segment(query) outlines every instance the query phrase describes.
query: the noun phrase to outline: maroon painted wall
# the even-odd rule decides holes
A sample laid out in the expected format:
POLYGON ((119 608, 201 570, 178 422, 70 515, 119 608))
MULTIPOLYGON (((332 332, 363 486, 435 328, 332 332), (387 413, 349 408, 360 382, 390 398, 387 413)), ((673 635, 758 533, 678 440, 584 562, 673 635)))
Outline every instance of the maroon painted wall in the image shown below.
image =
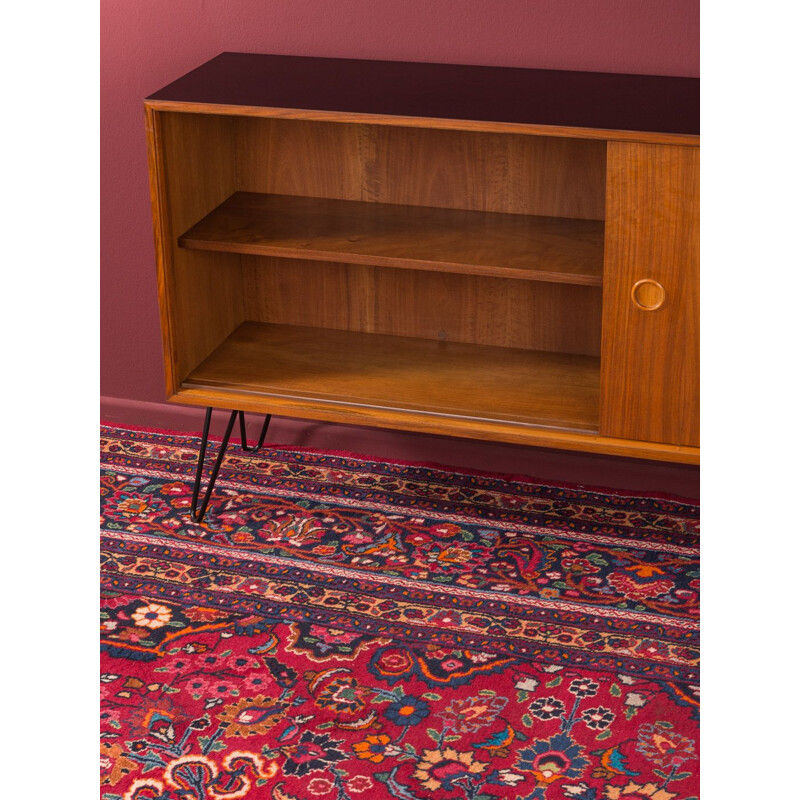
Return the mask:
POLYGON ((369 58, 691 76, 699 76, 699 0, 402 0, 135 0, 101 0, 101 394, 112 397, 161 402, 164 394, 142 107, 143 97, 223 50, 321 56, 369 58))
MULTIPOLYGON (((282 54, 423 61, 686 76, 699 76, 699 0, 353 0, 101 0, 101 387, 103 416, 108 420, 166 427, 198 428, 199 419, 165 403, 142 103, 145 96, 222 51, 267 52, 282 54)), ((500 451, 499 463, 504 463, 509 451, 500 451)))

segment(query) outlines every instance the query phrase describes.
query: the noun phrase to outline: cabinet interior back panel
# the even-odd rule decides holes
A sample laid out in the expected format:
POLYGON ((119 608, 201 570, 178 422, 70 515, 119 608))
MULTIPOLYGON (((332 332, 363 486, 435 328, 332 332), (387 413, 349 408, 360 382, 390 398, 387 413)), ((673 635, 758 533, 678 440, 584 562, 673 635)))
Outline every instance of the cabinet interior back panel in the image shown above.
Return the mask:
POLYGON ((606 143, 601 141, 508 134, 496 134, 298 120, 243 118, 236 120, 237 150, 236 170, 238 190, 489 211, 600 220, 604 218, 606 143))
POLYGON ((596 356, 601 352, 601 287, 545 283, 334 263, 242 256, 245 277, 246 319, 263 322, 324 327, 362 332, 596 356))

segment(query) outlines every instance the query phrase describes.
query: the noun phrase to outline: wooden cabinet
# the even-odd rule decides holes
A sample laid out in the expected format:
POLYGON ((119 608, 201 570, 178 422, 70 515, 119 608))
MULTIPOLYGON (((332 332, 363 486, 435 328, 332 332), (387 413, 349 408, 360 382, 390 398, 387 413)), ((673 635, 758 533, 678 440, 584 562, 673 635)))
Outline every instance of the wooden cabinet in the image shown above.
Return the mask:
POLYGON ((698 81, 690 79, 224 53, 145 100, 167 391, 173 402, 638 457, 694 463, 698 461, 698 81))

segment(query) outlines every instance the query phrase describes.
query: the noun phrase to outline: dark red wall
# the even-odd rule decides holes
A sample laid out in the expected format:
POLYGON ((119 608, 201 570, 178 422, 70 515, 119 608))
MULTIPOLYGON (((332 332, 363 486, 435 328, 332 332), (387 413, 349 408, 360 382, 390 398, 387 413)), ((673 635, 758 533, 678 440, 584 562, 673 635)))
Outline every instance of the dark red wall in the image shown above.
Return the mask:
POLYGON ((686 76, 699 76, 699 0, 335 0, 101 0, 101 390, 117 421, 160 423, 149 404, 165 401, 142 105, 142 98, 223 50, 267 53, 422 61, 686 76))
POLYGON ((337 57, 352 57, 692 76, 699 75, 699 0, 386 0, 135 0, 103 0, 101 6, 101 343, 101 394, 112 397, 161 402, 164 397, 142 107, 143 97, 223 50, 337 57))

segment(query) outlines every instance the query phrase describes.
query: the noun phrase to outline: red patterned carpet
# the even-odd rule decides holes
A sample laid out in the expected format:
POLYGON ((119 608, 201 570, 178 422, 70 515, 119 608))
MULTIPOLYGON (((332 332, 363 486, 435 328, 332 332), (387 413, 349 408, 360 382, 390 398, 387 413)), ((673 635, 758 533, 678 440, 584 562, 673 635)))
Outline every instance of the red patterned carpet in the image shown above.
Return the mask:
POLYGON ((699 589, 698 508, 676 499, 614 494, 294 449, 269 450, 253 455, 231 445, 204 524, 194 524, 188 516, 198 438, 104 427, 102 431, 102 733, 102 800, 320 800, 540 798, 544 800, 685 800, 698 796, 699 589))

